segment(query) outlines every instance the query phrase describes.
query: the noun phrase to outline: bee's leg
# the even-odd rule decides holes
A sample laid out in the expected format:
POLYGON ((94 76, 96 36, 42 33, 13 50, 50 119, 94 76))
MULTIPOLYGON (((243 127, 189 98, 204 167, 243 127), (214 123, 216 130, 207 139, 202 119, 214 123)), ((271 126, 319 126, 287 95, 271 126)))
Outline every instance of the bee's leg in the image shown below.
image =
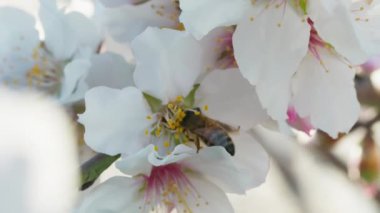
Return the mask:
POLYGON ((199 153, 200 147, 201 149, 199 137, 196 137, 195 140, 195 144, 197 149, 197 153, 199 153))

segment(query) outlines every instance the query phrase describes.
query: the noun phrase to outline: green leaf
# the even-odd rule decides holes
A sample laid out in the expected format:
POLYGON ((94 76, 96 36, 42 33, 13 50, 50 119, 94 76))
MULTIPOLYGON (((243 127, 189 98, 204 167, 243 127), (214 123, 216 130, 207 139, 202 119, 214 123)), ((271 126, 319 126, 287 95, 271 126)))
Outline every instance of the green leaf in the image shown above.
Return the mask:
POLYGON ((160 111, 160 110, 162 106, 162 102, 161 100, 154 97, 146 93, 143 93, 143 94, 149 105, 153 113, 160 111))
POLYGON ((195 84, 193 87, 193 88, 185 98, 184 101, 185 106, 188 107, 193 107, 195 100, 195 95, 197 90, 199 89, 200 85, 201 84, 195 84))
POLYGON ((112 156, 107 155, 103 154, 98 154, 86 162, 81 166, 81 190, 84 190, 91 186, 100 175, 114 162, 120 157, 120 155, 112 156))
POLYGON ((305 15, 306 13, 307 15, 307 0, 299 0, 299 4, 301 8, 305 15))

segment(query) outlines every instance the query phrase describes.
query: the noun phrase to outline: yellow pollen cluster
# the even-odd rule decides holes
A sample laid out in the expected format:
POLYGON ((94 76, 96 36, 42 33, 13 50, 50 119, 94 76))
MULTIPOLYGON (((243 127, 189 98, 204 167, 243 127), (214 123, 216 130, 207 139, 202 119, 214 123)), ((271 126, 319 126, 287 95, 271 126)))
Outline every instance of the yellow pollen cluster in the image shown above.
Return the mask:
POLYGON ((184 100, 182 96, 178 96, 176 99, 175 103, 169 103, 166 107, 170 110, 170 114, 173 114, 167 120, 168 127, 172 130, 176 130, 175 131, 180 133, 183 132, 183 128, 181 127, 181 123, 184 118, 186 115, 184 111, 180 105, 183 101, 184 100))

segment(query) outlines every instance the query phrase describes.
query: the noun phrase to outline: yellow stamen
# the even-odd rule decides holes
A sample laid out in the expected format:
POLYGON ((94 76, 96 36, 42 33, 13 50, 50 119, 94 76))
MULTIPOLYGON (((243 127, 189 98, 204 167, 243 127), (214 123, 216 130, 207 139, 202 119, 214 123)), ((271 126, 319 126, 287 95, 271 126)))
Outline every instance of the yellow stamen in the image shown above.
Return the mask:
POLYGON ((183 100, 184 100, 182 96, 177 96, 176 98, 176 102, 183 102, 183 100))
POLYGON ((208 111, 209 107, 208 105, 204 105, 203 109, 206 111, 208 111))

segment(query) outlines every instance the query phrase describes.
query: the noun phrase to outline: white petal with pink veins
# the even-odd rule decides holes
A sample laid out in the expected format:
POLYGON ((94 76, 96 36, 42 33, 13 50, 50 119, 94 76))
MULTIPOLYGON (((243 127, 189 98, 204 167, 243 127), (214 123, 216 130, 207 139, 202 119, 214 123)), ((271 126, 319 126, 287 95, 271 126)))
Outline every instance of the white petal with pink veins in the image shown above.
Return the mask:
POLYGON ((293 103, 296 110, 301 117, 309 117, 312 125, 326 132, 335 138, 339 132, 348 132, 358 118, 360 107, 357 98, 353 80, 355 73, 350 67, 330 52, 322 49, 319 54, 325 66, 321 65, 319 60, 316 59, 314 55, 308 54, 301 64, 293 81, 293 90, 294 98, 293 103))
POLYGON ((335 50, 345 57, 352 63, 356 65, 364 63, 368 56, 366 46, 363 42, 368 39, 364 31, 359 29, 356 25, 360 24, 351 13, 350 5, 347 1, 341 0, 334 1, 328 0, 321 0, 317 1, 308 1, 308 12, 310 17, 314 23, 314 25, 317 30, 320 37, 335 48, 335 50))

